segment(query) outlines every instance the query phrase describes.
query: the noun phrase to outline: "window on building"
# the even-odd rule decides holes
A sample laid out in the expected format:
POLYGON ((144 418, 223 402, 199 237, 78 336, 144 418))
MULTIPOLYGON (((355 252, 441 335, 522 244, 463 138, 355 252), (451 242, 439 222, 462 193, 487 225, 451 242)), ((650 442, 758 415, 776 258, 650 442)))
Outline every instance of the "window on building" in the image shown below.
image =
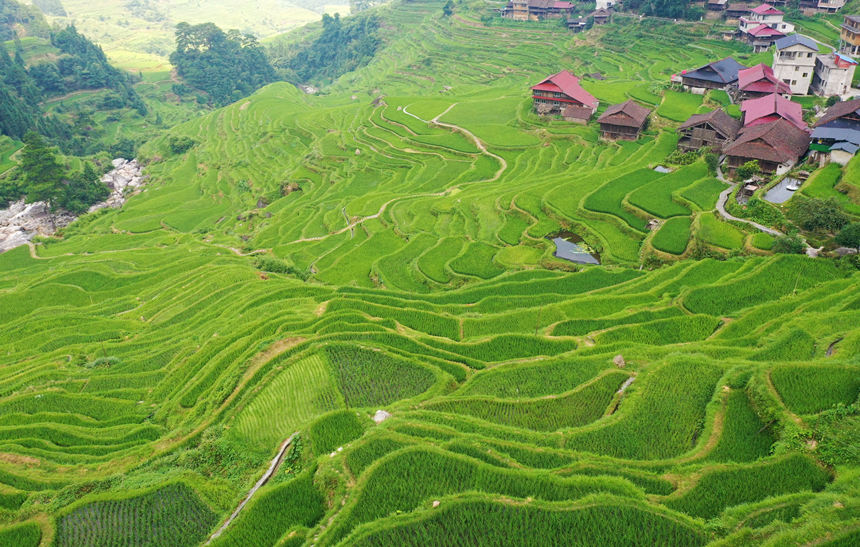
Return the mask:
POLYGON ((796 83, 796 80, 792 80, 790 85, 796 85, 797 81, 796 83))
POLYGON ((807 78, 808 77, 808 73, 806 72, 805 71, 802 75, 803 78, 807 78))

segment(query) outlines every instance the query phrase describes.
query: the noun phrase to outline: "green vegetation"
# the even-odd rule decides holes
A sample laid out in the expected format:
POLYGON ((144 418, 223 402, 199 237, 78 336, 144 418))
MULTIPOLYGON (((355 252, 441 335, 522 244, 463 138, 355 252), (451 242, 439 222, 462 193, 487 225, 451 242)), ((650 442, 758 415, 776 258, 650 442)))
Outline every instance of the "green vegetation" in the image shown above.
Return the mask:
POLYGON ((274 80, 274 71, 254 36, 233 31, 225 33, 213 23, 209 23, 191 26, 187 23, 180 23, 176 28, 176 49, 170 56, 170 61, 176 68, 179 75, 192 86, 207 93, 217 105, 222 105, 238 100, 274 80))
POLYGON ((42 532, 37 522, 28 522, 22 524, 5 527, 0 527, 0 545, 5 545, 19 547, 34 547, 39 546, 42 538, 42 532))
POLYGON ((687 246, 690 236, 690 228, 691 222, 688 217, 671 218, 665 222, 652 240, 652 244, 656 249, 673 254, 678 255, 683 254, 687 246))
POLYGON ((703 241, 725 249, 733 249, 740 248, 743 244, 744 234, 732 225, 720 220, 712 213, 704 214, 699 217, 699 229, 696 235, 703 241))
POLYGON ((772 445, 776 440, 769 424, 764 424, 753 408, 747 394, 740 390, 732 390, 727 399, 723 430, 718 444, 708 456, 710 461, 741 462, 750 462, 768 456, 772 445))
POLYGON ((332 412, 319 419, 311 425, 309 432, 313 452, 318 455, 326 454, 346 443, 361 436, 364 430, 364 426, 356 413, 348 410, 332 412))
POLYGON ((229 546, 240 547, 253 544, 275 545, 282 536, 295 526, 311 527, 323 516, 324 499, 313 483, 313 474, 308 470, 287 483, 267 487, 258 492, 238 519, 218 538, 211 544, 216 547, 229 546))
POLYGON ((325 13, 322 18, 322 32, 312 40, 297 47, 286 40, 274 41, 269 47, 268 52, 275 67, 281 69, 286 79, 295 83, 330 83, 342 74, 353 71, 364 66, 370 62, 381 43, 378 33, 380 21, 376 15, 362 14, 342 20, 339 14, 335 13, 333 17, 325 13))
MULTIPOLYGON (((575 36, 557 23, 500 21, 482 4, 454 3, 452 16, 443 16, 444 0, 414 0, 368 9, 378 44, 367 64, 353 69, 346 58, 329 59, 311 77, 321 90, 307 94, 281 81, 165 131, 206 97, 162 73, 135 84, 144 99, 161 96, 145 119, 117 108, 116 137, 131 138, 151 180, 121 208, 83 216, 60 234, 0 255, 0 535, 21 524, 60 545, 203 543, 235 510, 274 462, 277 468, 216 542, 230 545, 509 543, 634 544, 813 544, 849 537, 857 527, 858 431, 858 281, 853 261, 768 253, 766 242, 712 215, 720 185, 702 158, 682 165, 666 161, 676 146, 675 122, 659 114, 638 141, 599 140, 596 124, 579 125, 535 115, 528 87, 564 67, 574 71, 604 105, 633 97, 670 110, 692 107, 663 89, 669 75, 731 54, 747 65, 758 59, 743 44, 715 39, 712 23, 679 23, 617 14, 613 23, 575 36), (555 235, 581 240, 603 265, 576 265, 553 256, 555 235), (655 216, 664 220, 657 234, 644 229, 655 216), (657 165, 674 165, 671 174, 653 171, 657 165)), ((275 42, 290 52, 304 51, 323 35, 316 25, 275 42)), ((744 211, 786 231, 780 207, 753 204, 744 211)), ((56 51, 35 39, 21 42, 26 61, 56 51)), ((164 5, 154 0, 128 6, 130 22, 164 5)), ((0 142, 3 158, 23 159, 18 140, 0 142)), ((84 170, 80 159, 55 157, 67 172, 84 170)), ((70 108, 77 96, 47 105, 52 111, 70 108)), ((63 8, 72 15, 82 4, 66 0, 63 8)), ((341 32, 361 19, 342 19, 341 32)), ((212 2, 213 18, 226 2, 212 2)))
POLYGON ((663 101, 657 110, 658 114, 664 117, 677 122, 684 122, 692 115, 696 113, 701 108, 703 96, 689 93, 673 91, 665 91, 663 101))
POLYGON ((667 501, 668 506, 693 516, 708 518, 715 517, 726 507, 759 500, 784 493, 804 491, 818 491, 824 488, 830 479, 828 473, 806 457, 795 455, 770 463, 764 463, 708 473, 700 479, 694 488, 680 497, 667 501))
POLYGON ((409 518, 393 518, 382 521, 376 526, 363 528, 349 539, 350 543, 357 545, 423 544, 436 541, 440 537, 455 538, 464 545, 495 545, 507 543, 521 536, 523 530, 528 530, 528 542, 542 544, 558 542, 578 546, 594 545, 621 546, 640 541, 650 544, 689 546, 702 545, 705 535, 694 524, 676 520, 634 504, 619 504, 617 499, 605 497, 580 506, 562 507, 546 504, 512 504, 505 500, 475 498, 462 500, 449 499, 437 510, 409 518))
POLYGON ((787 407, 798 414, 814 414, 820 412, 840 403, 849 404, 856 401, 860 390, 860 379, 852 368, 841 368, 813 366, 782 366, 774 369, 771 373, 771 378, 787 407))
POLYGON ((136 497, 121 499, 106 499, 82 505, 57 520, 56 544, 60 546, 72 546, 118 544, 137 544, 148 542, 153 544, 196 545, 206 537, 206 533, 217 521, 215 514, 201 502, 192 489, 180 482, 136 497), (103 526, 109 521, 112 526, 103 526))

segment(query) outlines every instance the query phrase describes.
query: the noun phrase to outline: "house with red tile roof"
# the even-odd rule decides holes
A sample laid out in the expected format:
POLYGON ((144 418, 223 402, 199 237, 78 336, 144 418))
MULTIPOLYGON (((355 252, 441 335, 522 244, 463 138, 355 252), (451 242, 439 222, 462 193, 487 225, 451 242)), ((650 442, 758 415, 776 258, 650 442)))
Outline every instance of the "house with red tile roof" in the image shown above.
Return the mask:
POLYGON ((763 4, 752 9, 746 14, 739 18, 738 33, 741 39, 753 46, 754 51, 758 52, 766 50, 777 40, 794 31, 794 25, 783 21, 784 13, 768 4, 763 4))
POLYGON ((780 118, 775 120, 750 127, 745 127, 736 140, 725 147, 724 152, 726 158, 725 167, 731 173, 744 164, 753 160, 757 161, 762 172, 768 174, 782 174, 790 170, 809 149, 809 134, 785 119, 780 118))
POLYGON ((531 88, 534 102, 534 109, 538 114, 549 115, 561 115, 567 111, 573 117, 587 121, 595 112, 599 104, 598 100, 580 85, 579 78, 567 71, 564 70, 547 78, 531 88), (572 106, 577 107, 576 112, 567 108, 572 106))
POLYGON ((739 71, 738 76, 738 84, 737 99, 741 100, 760 97, 774 93, 781 94, 791 94, 791 88, 788 84, 780 80, 775 76, 774 71, 769 65, 761 64, 739 71))
POLYGON ((802 108, 800 104, 787 99, 777 93, 773 93, 762 97, 743 101, 741 105, 741 111, 743 115, 743 127, 747 128, 775 121, 781 119, 785 120, 801 130, 808 133, 808 127, 802 117, 802 108))

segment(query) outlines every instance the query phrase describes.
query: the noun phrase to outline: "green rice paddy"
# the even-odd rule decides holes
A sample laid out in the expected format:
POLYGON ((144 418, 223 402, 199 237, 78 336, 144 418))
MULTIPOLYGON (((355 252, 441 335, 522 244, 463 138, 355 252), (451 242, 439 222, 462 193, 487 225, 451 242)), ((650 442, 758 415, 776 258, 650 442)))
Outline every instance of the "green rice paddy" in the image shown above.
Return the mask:
POLYGON ((540 544, 622 545, 793 544, 849 539, 858 525, 856 435, 860 274, 844 263, 768 252, 768 241, 723 221, 712 211, 722 186, 700 161, 665 174, 653 171, 675 147, 674 118, 701 104, 663 92, 656 85, 676 71, 731 54, 750 55, 735 44, 709 39, 701 27, 627 19, 576 37, 553 25, 483 24, 477 10, 442 19, 440 1, 421 0, 378 8, 389 21, 386 47, 367 67, 341 77, 325 94, 310 97, 283 83, 172 130, 197 142, 187 154, 171 155, 165 138, 155 138, 141 150, 152 181, 122 208, 84 217, 56 238, 0 256, 0 543, 72 545, 202 543, 223 523, 265 471, 283 441, 297 432, 278 469, 213 545, 498 544, 522 537, 540 544), (632 97, 659 106, 651 128, 636 142, 599 141, 596 129, 532 115, 528 85, 561 68, 605 76, 582 81, 604 104, 632 97), (554 257, 551 237, 563 229, 576 234, 601 257, 602 266, 577 266, 554 257), (257 269, 260 255, 292 268, 290 275, 257 269), (703 247, 717 258, 693 259, 692 247, 703 247), (643 266, 652 253, 666 263, 654 270, 643 266))

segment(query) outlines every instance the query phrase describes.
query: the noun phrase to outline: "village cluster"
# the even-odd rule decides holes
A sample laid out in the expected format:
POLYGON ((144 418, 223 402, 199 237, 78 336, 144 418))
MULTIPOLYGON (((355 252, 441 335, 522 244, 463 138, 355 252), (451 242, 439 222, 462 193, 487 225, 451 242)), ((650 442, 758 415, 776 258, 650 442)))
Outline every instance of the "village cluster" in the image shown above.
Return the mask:
MULTIPOLYGON (((692 93, 703 94, 713 90, 724 91, 731 102, 739 106, 740 118, 733 117, 724 107, 693 115, 677 128, 679 135, 678 147, 686 152, 707 148, 724 157, 723 168, 731 174, 748 162, 756 161, 762 174, 785 174, 805 157, 822 165, 830 161, 845 165, 860 148, 860 98, 850 98, 852 80, 858 63, 844 52, 860 48, 860 16, 846 16, 840 51, 822 53, 818 43, 803 35, 791 34, 774 39, 773 67, 762 63, 748 68, 730 57, 672 76, 673 83, 692 93), (822 96, 849 99, 837 102, 825 110, 811 127, 804 121, 802 105, 790 99, 792 95, 807 95, 812 93, 822 96)), ((586 125, 598 111, 598 100, 581 86, 579 78, 565 70, 549 77, 532 88, 535 113, 560 116, 567 121, 586 125)), ((602 138, 636 140, 647 125, 651 111, 632 100, 610 106, 597 118, 602 138)), ((751 12, 764 17, 780 16, 767 21, 779 25, 782 13, 766 3, 751 12)))

